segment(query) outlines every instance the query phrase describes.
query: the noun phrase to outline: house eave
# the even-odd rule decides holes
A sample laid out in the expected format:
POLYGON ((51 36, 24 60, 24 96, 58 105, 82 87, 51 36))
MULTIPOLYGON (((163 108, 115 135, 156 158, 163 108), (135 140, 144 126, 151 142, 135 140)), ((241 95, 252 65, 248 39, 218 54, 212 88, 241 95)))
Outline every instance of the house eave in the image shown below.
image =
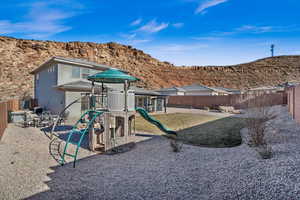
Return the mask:
MULTIPOLYGON (((87 64, 74 61, 67 60, 61 57, 52 57, 49 59, 34 70, 29 73, 33 75, 48 67, 49 66, 48 64, 52 62, 56 62, 65 64, 69 64, 76 65, 82 67, 91 68, 89 69, 104 70, 113 69, 118 69, 113 67, 112 67, 105 65, 94 63, 96 64, 87 64)), ((124 72, 128 73, 129 72, 119 69, 117 70, 124 72)))

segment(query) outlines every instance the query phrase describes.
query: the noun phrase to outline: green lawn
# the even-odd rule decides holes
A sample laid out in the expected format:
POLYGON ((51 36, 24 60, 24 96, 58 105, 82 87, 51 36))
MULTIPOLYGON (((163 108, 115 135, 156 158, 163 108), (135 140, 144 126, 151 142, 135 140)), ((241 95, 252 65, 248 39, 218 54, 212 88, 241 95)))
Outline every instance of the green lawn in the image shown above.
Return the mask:
MULTIPOLYGON (((165 126, 170 129, 175 130, 175 131, 187 128, 203 123, 217 119, 219 119, 217 117, 208 115, 199 114, 179 113, 173 113, 171 114, 163 114, 153 115, 154 118, 158 120, 165 126)), ((138 132, 144 132, 149 133, 164 134, 158 128, 150 123, 140 116, 137 116, 136 119, 135 125, 137 133, 138 132)))
POLYGON ((185 129, 178 132, 178 139, 186 143, 200 146, 209 147, 216 147, 220 148, 225 147, 233 147, 242 144, 242 139, 240 135, 240 130, 246 126, 245 119, 232 117, 227 117, 201 124, 185 129))
MULTIPOLYGON (((186 143, 206 147, 215 147, 219 148, 226 147, 231 147, 236 146, 241 144, 242 140, 240 134, 240 130, 245 127, 245 119, 232 117, 228 117, 222 118, 209 115, 198 114, 180 113, 175 113, 173 114, 169 114, 153 115, 153 117, 160 121, 162 124, 171 129, 177 131, 178 135, 178 139, 186 143)), ((143 117, 138 116, 135 123, 137 132, 143 132, 150 133, 163 134, 158 128, 142 118, 143 117)))

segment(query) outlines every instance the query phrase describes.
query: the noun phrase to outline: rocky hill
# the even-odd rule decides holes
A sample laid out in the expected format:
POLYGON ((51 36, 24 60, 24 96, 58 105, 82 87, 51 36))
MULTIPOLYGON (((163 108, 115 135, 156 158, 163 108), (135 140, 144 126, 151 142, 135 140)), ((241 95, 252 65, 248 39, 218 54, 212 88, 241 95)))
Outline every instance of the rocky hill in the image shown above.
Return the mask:
POLYGON ((33 85, 33 77, 28 73, 30 72, 52 56, 60 56, 87 59, 102 64, 108 65, 126 70, 142 80, 139 84, 148 88, 156 88, 176 86, 198 83, 210 86, 218 86, 234 88, 246 88, 265 85, 273 85, 288 81, 300 81, 300 56, 282 56, 263 59, 253 62, 244 64, 229 66, 208 66, 204 67, 198 66, 185 67, 175 66, 167 62, 162 62, 141 51, 131 47, 115 43, 108 43, 102 44, 86 42, 66 42, 43 41, 18 39, 0 36, 0 96, 2 99, 13 96, 19 96, 26 92, 32 93, 33 85))

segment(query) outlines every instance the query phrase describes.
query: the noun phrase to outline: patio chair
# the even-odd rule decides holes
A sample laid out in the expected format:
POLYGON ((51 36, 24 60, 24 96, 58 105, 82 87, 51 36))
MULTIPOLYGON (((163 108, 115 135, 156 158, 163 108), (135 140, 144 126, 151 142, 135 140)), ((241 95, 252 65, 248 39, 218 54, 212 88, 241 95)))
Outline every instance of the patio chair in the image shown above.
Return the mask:
POLYGON ((23 128, 27 128, 31 126, 34 126, 34 122, 32 116, 26 112, 25 111, 24 118, 24 122, 23 120, 22 126, 23 128))

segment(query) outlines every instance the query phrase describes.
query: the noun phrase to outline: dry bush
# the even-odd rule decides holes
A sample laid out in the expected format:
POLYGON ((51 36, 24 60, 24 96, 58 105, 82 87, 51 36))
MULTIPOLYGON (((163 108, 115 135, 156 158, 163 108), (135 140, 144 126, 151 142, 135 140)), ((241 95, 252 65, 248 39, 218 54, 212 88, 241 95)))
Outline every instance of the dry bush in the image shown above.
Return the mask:
POLYGON ((170 139, 170 145, 174 153, 175 152, 180 152, 182 148, 183 144, 183 143, 178 140, 176 138, 174 139, 170 139))
MULTIPOLYGON (((181 151, 183 144, 183 142, 179 140, 178 136, 169 135, 171 136, 169 136, 170 140, 170 145, 174 153, 175 151, 176 153, 181 151)), ((179 127, 178 131, 187 128, 187 126, 185 120, 181 119, 183 118, 180 118, 180 117, 176 119, 177 123, 180 124, 180 129, 179 127)), ((182 140, 184 137, 184 133, 182 136, 181 134, 182 140)))
POLYGON ((256 148, 257 151, 261 157, 261 158, 266 159, 270 159, 272 156, 272 149, 270 145, 261 145, 260 147, 256 148))
POLYGON ((270 106, 272 103, 268 96, 260 93, 261 94, 250 94, 247 98, 247 110, 248 116, 246 122, 249 131, 250 141, 251 146, 257 147, 258 151, 262 158, 267 158, 271 157, 272 151, 266 140, 267 133, 270 133, 273 128, 272 123, 269 122, 276 118, 277 114, 272 111, 270 106))

